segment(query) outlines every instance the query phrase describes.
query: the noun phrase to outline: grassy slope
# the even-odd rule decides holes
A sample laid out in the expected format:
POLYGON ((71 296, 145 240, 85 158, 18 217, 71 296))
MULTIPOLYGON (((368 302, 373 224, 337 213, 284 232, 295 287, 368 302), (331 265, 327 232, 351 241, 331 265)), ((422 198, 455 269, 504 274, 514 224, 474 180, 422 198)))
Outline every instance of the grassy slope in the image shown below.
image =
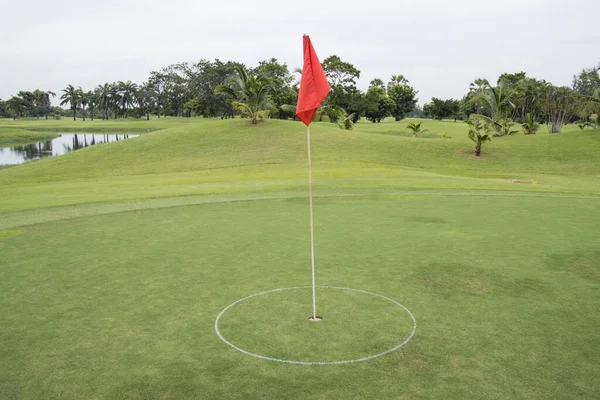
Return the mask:
MULTIPOLYGON (((257 127, 238 121, 168 119, 159 121, 48 121, 21 121, 13 126, 31 130, 154 131, 138 138, 81 150, 64 156, 0 170, 0 248, 4 262, 0 270, 0 398, 416 398, 593 398, 600 389, 596 378, 600 372, 598 310, 600 221, 598 212, 600 132, 567 130, 561 135, 516 136, 487 142, 482 159, 473 158, 463 123, 425 121, 431 138, 410 138, 402 123, 359 124, 354 132, 345 132, 325 123, 312 126, 319 283, 369 289, 401 301, 415 313, 419 324, 416 337, 401 351, 374 361, 354 365, 310 368, 287 366, 251 359, 224 346, 213 333, 214 317, 224 306, 245 295, 279 287, 306 284, 306 143, 303 125, 275 120, 257 127), (267 201, 228 201, 273 198, 267 201), (453 138, 441 139, 443 131, 453 138)), ((229 314, 223 322, 224 333, 249 349, 301 359, 315 357, 301 331, 270 310, 285 301, 280 314, 304 305, 306 299, 293 297, 265 298, 229 314)), ((394 344, 399 333, 380 321, 371 324, 323 325, 340 339, 313 335, 323 343, 321 357, 332 359, 364 354, 394 344)), ((339 304, 361 320, 392 311, 369 303, 367 316, 357 302, 322 291, 325 304, 339 304)), ((329 321, 335 310, 324 309, 329 321)))
POLYGON ((27 130, 22 128, 16 128, 9 126, 3 126, 0 119, 0 147, 7 147, 21 145, 39 141, 52 139, 57 134, 49 133, 45 133, 27 130))
MULTIPOLYGON (((306 147, 304 129, 299 123, 272 120, 263 126, 250 126, 243 121, 181 120, 168 119, 159 121, 110 122, 102 121, 87 122, 52 121, 52 130, 73 130, 77 129, 123 131, 164 129, 133 140, 124 141, 107 146, 96 146, 64 156, 1 170, 0 181, 5 195, 0 201, 0 211, 12 211, 104 201, 134 200, 189 195, 246 193, 255 195, 282 191, 305 193, 305 174, 306 147)), ((429 128, 434 133, 444 130, 450 133, 451 139, 425 139, 386 134, 372 134, 393 129, 400 131, 404 125, 391 122, 375 125, 366 122, 358 125, 354 132, 342 131, 329 124, 314 124, 312 129, 315 182, 318 188, 359 192, 430 189, 535 191, 600 194, 600 167, 595 158, 600 139, 596 131, 572 132, 554 136, 541 134, 533 137, 519 136, 497 139, 486 145, 484 157, 477 159, 471 155, 472 144, 465 136, 463 123, 439 123, 429 128)), ((28 121, 25 126, 29 129, 49 128, 43 122, 28 121)))

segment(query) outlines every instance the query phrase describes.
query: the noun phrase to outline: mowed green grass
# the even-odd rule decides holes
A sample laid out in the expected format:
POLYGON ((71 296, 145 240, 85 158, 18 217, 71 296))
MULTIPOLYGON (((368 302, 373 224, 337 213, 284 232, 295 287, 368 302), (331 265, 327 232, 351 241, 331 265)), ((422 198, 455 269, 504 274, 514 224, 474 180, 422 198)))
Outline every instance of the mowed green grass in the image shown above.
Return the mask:
MULTIPOLYGON (((412 138, 404 128, 408 122, 360 123, 352 133, 318 122, 312 126, 317 284, 366 290, 397 300, 412 311, 418 324, 414 338, 398 351, 376 359, 356 364, 318 366, 287 365, 253 358, 226 346, 214 332, 215 318, 226 306, 245 296, 273 289, 311 285, 305 130, 302 124, 275 120, 256 127, 242 121, 165 119, 158 121, 0 121, 1 130, 109 132, 146 132, 138 138, 88 148, 64 156, 0 170, 0 398, 316 398, 596 398, 600 390, 600 245, 600 160, 600 132, 567 128, 563 134, 498 138, 485 145, 483 158, 475 158, 463 123, 424 121, 430 137, 412 138)), ((410 334, 412 322, 403 310, 374 296, 323 288, 317 290, 319 323, 310 323, 311 290, 299 289, 256 296, 229 309, 220 320, 221 333, 239 347, 265 356, 303 361, 333 361, 364 357, 395 346, 410 334)))

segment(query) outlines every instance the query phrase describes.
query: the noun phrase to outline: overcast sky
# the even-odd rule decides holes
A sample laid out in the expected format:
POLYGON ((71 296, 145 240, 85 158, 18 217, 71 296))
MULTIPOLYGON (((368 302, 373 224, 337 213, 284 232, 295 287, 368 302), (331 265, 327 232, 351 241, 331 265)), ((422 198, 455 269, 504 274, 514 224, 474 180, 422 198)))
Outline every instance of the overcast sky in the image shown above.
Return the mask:
POLYGON ((302 66, 302 33, 308 33, 321 60, 334 53, 361 70, 360 89, 366 89, 371 79, 378 77, 386 81, 394 74, 403 74, 419 92, 419 103, 429 102, 432 96, 443 98, 461 98, 475 78, 484 77, 495 81, 502 72, 526 71, 529 76, 548 80, 557 85, 570 85, 573 74, 600 63, 600 0, 417 0, 411 1, 393 0, 347 1, 333 0, 307 1, 239 0, 206 1, 160 0, 104 0, 100 1, 44 0, 0 0, 0 98, 6 99, 20 90, 51 90, 58 93, 69 84, 89 90, 104 82, 131 80, 138 83, 147 80, 150 71, 178 62, 211 59, 239 61, 251 66, 273 56, 293 68, 302 66))

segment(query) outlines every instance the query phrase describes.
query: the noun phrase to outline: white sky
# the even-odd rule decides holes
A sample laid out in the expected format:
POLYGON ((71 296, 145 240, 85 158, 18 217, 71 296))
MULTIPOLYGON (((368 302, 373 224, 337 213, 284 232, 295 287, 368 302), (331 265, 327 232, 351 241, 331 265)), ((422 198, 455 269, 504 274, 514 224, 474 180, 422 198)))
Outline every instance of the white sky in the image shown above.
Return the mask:
POLYGON ((296 2, 265 0, 184 1, 180 0, 53 0, 0 0, 0 98, 6 99, 20 90, 51 90, 57 93, 69 83, 89 91, 100 83, 124 80, 140 83, 148 78, 150 72, 172 63, 216 58, 242 62, 250 66, 273 56, 291 68, 302 67, 302 33, 308 33, 321 60, 334 53, 361 70, 360 89, 366 89, 371 79, 378 77, 386 81, 394 74, 403 74, 419 92, 419 103, 429 102, 431 97, 460 98, 468 91, 469 83, 479 76, 494 80, 502 73, 524 71, 530 76, 548 80, 557 85, 570 85, 574 73, 600 63, 600 0, 416 0, 409 2, 398 0, 343 1, 328 0, 296 2))

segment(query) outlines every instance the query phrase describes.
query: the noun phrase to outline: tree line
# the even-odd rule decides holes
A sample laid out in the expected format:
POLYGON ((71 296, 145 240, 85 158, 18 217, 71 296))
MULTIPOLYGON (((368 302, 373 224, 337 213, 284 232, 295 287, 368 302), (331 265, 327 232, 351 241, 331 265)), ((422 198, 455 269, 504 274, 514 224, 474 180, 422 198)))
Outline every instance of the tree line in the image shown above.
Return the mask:
POLYGON ((450 118, 459 119, 478 119, 492 129, 494 136, 502 136, 516 133, 514 126, 517 122, 521 123, 526 134, 535 133, 540 123, 545 123, 550 133, 559 133, 565 123, 577 122, 581 128, 600 126, 600 78, 599 67, 592 67, 574 75, 571 87, 558 87, 547 81, 529 77, 523 72, 502 74, 493 85, 486 79, 479 78, 472 82, 468 92, 461 100, 433 98, 431 102, 424 105, 423 115, 438 119, 450 118))
MULTIPOLYGON (((98 118, 105 119, 179 116, 188 117, 196 116, 230 118, 241 114, 255 123, 264 118, 294 119, 301 70, 289 70, 287 65, 272 57, 251 68, 235 61, 203 60, 196 63, 176 63, 150 73, 146 81, 139 84, 127 81, 101 83, 90 91, 70 85, 60 91, 60 104, 67 109, 51 106, 51 98, 57 96, 53 91, 21 91, 6 101, 0 100, 0 116, 13 118, 30 117, 46 118, 70 115, 75 119, 98 118)), ((572 87, 558 87, 546 81, 528 77, 525 72, 502 74, 493 85, 486 79, 475 79, 462 99, 444 99, 434 98, 421 109, 417 105, 417 92, 404 75, 394 75, 386 82, 378 78, 371 81, 366 91, 358 90, 357 84, 361 71, 335 54, 326 58, 322 64, 332 89, 315 118, 329 120, 348 130, 361 118, 377 123, 388 117, 394 117, 397 122, 409 116, 461 120, 477 119, 495 136, 509 135, 516 132, 514 125, 518 123, 529 127, 527 133, 535 133, 540 124, 546 123, 550 132, 559 132, 565 123, 578 121, 581 127, 600 125, 600 80, 599 67, 584 69, 573 77, 572 87)))

